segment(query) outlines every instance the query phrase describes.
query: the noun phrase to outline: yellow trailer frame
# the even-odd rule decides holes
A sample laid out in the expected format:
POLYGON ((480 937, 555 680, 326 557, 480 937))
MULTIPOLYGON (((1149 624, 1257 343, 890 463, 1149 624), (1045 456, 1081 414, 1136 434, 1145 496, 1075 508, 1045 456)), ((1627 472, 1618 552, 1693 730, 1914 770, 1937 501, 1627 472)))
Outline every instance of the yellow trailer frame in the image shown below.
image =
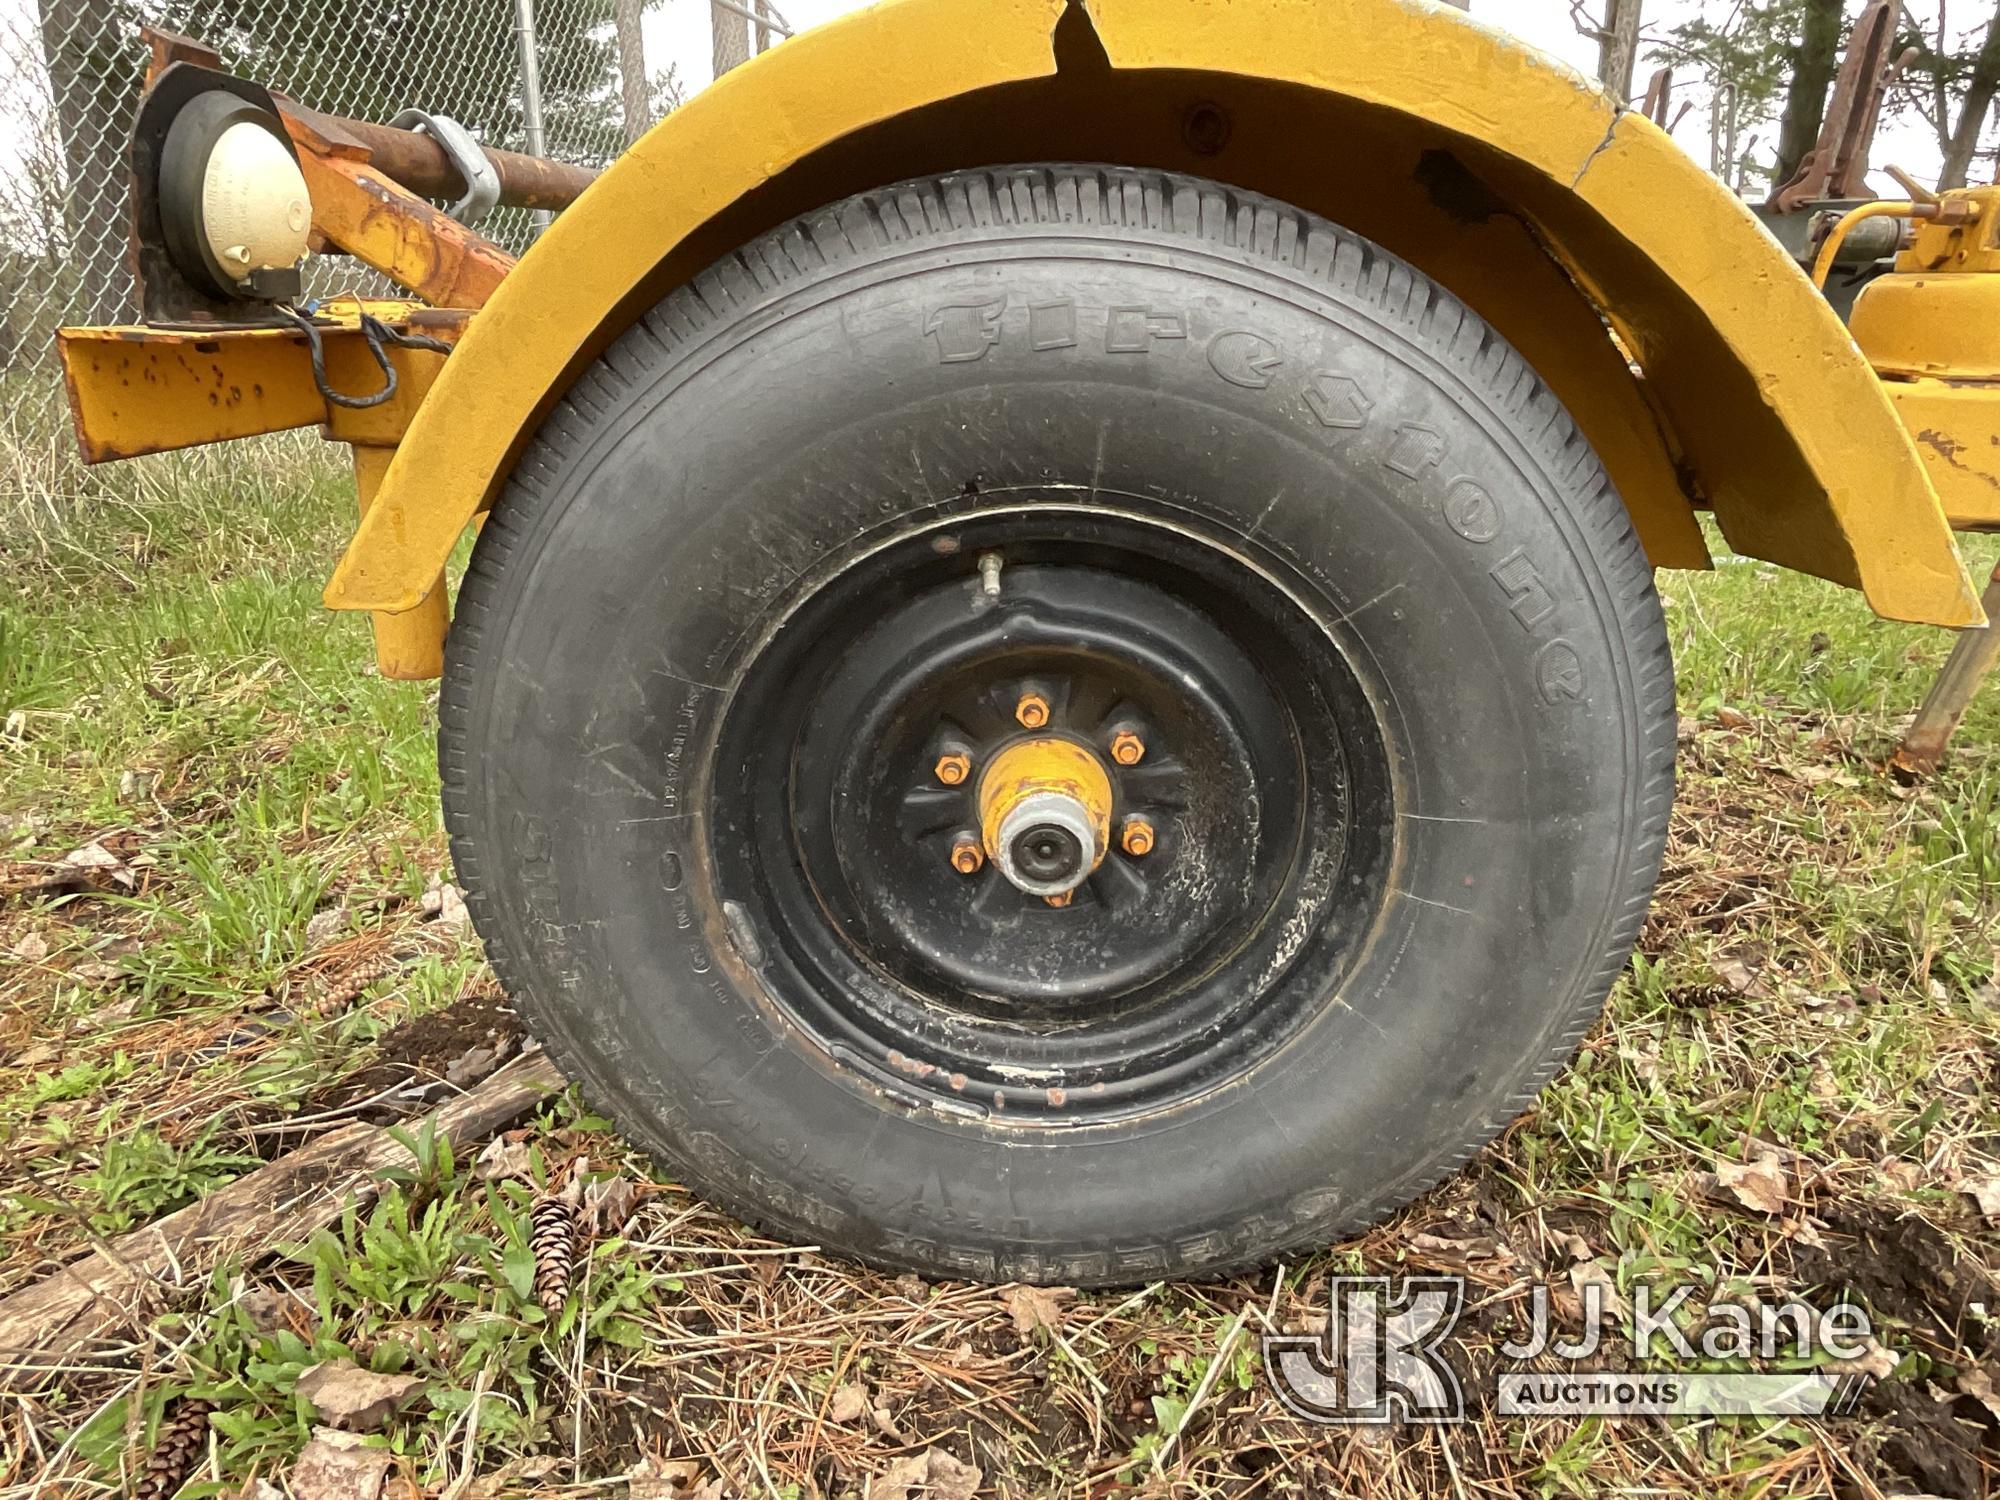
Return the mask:
MULTIPOLYGON (((362 415, 316 405, 299 333, 283 330, 66 329, 61 346, 85 456, 104 459, 323 421, 330 437, 355 444, 364 515, 324 594, 332 609, 373 611, 385 673, 436 675, 446 623, 442 569, 458 539, 492 503, 537 424, 591 360, 672 287, 760 233, 843 196, 928 172, 1032 160, 1083 160, 1194 172, 1292 202, 1367 235, 1442 283, 1509 338, 1563 401, 1603 459, 1656 566, 1707 566, 1697 511, 1709 510, 1736 551, 1859 589, 1882 616, 1963 629, 1986 620, 1949 530, 2000 528, 2000 277, 2000 204, 1993 188, 1958 195, 1860 302, 1852 334, 1751 212, 1642 115, 1620 108, 1590 80, 1450 7, 1410 0, 885 0, 763 54, 670 115, 601 175, 517 263, 370 167, 368 150, 287 117, 312 192, 315 231, 434 305, 375 309, 376 315, 449 327, 451 355, 396 350, 408 382, 391 406, 362 415)), ((329 375, 364 357, 356 308, 330 310, 329 375)))

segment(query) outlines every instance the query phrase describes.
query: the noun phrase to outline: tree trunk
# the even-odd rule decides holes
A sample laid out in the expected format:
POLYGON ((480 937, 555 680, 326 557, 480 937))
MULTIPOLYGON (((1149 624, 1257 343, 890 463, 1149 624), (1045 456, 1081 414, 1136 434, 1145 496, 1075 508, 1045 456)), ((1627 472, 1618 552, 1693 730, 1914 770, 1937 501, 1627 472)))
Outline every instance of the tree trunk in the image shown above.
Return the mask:
POLYGON ((731 69, 747 61, 751 54, 750 24, 748 18, 737 11, 712 2, 713 76, 718 79, 731 69))
POLYGON ((80 286, 72 314, 101 324, 128 321, 133 314, 133 286, 127 265, 129 173, 125 153, 135 103, 137 35, 127 36, 116 0, 39 0, 40 34, 67 178, 69 257, 80 286))
POLYGON ((1607 12, 1599 37, 1598 78, 1619 103, 1628 102, 1632 94, 1643 0, 1607 0, 1607 12))
POLYGON ((1843 0, 1806 0, 1800 42, 1793 55, 1793 72, 1782 115, 1773 181, 1782 185, 1790 180, 1807 154, 1815 146, 1823 124, 1829 90, 1837 70, 1843 15, 1843 0))
POLYGON ((1940 190, 1967 186, 1971 166, 1996 95, 2000 90, 2000 4, 1996 4, 1995 15, 1989 25, 1960 103, 1956 124, 1945 150, 1939 185, 1940 190))
POLYGON ((623 121, 626 144, 634 144, 651 125, 650 82, 646 64, 642 26, 642 0, 616 0, 614 16, 619 60, 623 121))

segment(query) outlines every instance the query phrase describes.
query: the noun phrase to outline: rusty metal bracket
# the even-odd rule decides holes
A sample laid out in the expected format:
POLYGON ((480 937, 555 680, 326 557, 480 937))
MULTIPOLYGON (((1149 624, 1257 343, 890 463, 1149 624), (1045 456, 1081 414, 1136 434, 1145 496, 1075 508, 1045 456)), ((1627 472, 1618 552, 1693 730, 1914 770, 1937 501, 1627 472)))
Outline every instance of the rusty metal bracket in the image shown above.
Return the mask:
POLYGON ((1886 89, 1903 62, 1891 63, 1889 53, 1895 39, 1896 0, 1872 0, 1856 22, 1833 88, 1821 134, 1789 180, 1775 188, 1766 207, 1778 213, 1794 213, 1823 200, 1854 200, 1872 197, 1866 182, 1871 147, 1882 112, 1886 89))
POLYGON ((466 314, 421 308, 409 303, 344 301, 326 305, 318 330, 330 379, 339 389, 367 391, 382 385, 361 319, 365 316, 424 340, 417 348, 385 340, 399 380, 393 399, 364 413, 332 411, 314 382, 309 342, 296 327, 279 325, 206 329, 138 327, 66 328, 56 337, 81 454, 88 463, 98 463, 315 425, 333 426, 343 438, 366 422, 367 440, 378 441, 385 430, 398 436, 416 410, 416 395, 430 380, 416 372, 443 364, 436 347, 453 344, 467 322, 466 314))
POLYGON ((473 309, 484 305, 516 262, 507 252, 365 163, 318 150, 294 131, 300 150, 300 164, 312 198, 315 231, 325 239, 435 306, 473 309))

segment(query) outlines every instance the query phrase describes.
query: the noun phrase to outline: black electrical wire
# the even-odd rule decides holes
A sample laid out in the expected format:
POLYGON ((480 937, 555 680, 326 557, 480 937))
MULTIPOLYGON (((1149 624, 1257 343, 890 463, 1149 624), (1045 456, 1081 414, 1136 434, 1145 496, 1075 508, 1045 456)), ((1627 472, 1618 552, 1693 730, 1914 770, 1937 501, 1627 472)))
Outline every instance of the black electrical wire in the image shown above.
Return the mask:
POLYGON ((276 305, 274 310, 306 337, 315 387, 329 403, 348 409, 369 409, 383 404, 395 396, 399 383, 397 371, 387 351, 388 345, 448 354, 452 346, 434 338, 400 332, 365 312, 359 314, 358 325, 369 350, 382 373, 384 382, 380 389, 367 395, 349 395, 333 389, 327 374, 322 330, 312 318, 290 306, 276 305))

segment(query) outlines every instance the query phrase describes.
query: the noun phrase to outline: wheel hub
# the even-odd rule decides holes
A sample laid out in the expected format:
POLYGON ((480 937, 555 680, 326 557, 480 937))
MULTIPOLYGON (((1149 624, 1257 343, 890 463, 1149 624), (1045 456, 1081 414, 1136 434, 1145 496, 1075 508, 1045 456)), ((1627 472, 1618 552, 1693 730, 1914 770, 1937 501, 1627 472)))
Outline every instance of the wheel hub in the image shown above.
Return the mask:
POLYGON ((1000 751, 987 768, 979 787, 981 830, 986 856, 1016 890, 1045 898, 1068 897, 1100 866, 1109 848, 1113 789, 1108 773, 1093 751, 1071 740, 1049 735, 1017 742, 1000 751))
POLYGON ((813 587, 744 678, 724 727, 711 838, 723 898, 756 915, 767 993, 827 1054, 897 1093, 916 1092, 951 1109, 1076 1120, 1151 1108, 1231 1075, 1282 1039, 1320 1000, 1374 907, 1386 844, 1388 775, 1369 705, 1313 621, 1234 557, 1171 529, 1124 516, 1032 510, 991 514, 881 547, 813 587))

